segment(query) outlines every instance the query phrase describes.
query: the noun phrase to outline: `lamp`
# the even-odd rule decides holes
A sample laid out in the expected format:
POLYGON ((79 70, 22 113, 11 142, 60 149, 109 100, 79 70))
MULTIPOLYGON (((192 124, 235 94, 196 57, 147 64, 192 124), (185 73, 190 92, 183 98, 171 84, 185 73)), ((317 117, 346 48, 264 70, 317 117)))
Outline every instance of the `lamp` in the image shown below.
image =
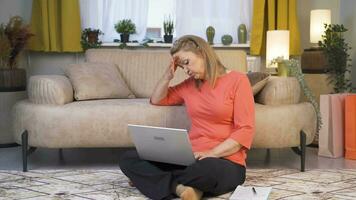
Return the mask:
POLYGON ((287 76, 288 72, 286 71, 285 67, 274 64, 271 64, 271 61, 279 57, 283 57, 283 59, 289 59, 289 31, 287 30, 270 30, 272 31, 267 31, 267 42, 266 47, 267 45, 266 52, 266 68, 277 68, 278 66, 278 75, 281 76, 287 76))
POLYGON ((310 43, 314 44, 317 43, 322 40, 322 36, 324 33, 325 29, 324 24, 330 24, 331 22, 331 11, 327 9, 318 9, 316 10, 311 10, 310 19, 310 43))

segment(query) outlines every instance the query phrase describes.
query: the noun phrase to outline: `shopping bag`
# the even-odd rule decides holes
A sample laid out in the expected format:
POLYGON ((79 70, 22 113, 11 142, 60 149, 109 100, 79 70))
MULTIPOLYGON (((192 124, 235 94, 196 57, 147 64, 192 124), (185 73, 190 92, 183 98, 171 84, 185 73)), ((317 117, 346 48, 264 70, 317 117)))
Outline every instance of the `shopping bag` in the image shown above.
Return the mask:
POLYGON ((320 96, 320 109, 322 121, 322 126, 319 132, 319 150, 318 155, 323 156, 329 157, 336 158, 344 156, 344 141, 345 119, 344 121, 345 115, 345 97, 350 94, 344 93, 342 94, 328 94, 320 96))

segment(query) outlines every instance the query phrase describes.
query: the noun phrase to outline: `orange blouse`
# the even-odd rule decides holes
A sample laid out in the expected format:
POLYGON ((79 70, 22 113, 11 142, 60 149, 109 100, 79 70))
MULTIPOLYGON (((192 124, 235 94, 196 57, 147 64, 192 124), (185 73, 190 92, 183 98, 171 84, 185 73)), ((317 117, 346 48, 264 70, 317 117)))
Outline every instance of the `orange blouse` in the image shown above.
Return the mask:
POLYGON ((167 96, 156 105, 179 105, 184 103, 191 120, 191 128, 189 132, 189 136, 192 146, 193 152, 202 152, 210 150, 224 141, 229 138, 233 139, 243 146, 239 151, 224 158, 239 164, 246 166, 245 160, 246 158, 246 150, 250 149, 255 130, 255 116, 253 95, 251 86, 246 75, 235 71, 232 71, 219 77, 216 82, 215 88, 212 88, 208 81, 204 81, 201 87, 200 92, 195 86, 194 78, 189 78, 177 85, 169 88, 167 96))

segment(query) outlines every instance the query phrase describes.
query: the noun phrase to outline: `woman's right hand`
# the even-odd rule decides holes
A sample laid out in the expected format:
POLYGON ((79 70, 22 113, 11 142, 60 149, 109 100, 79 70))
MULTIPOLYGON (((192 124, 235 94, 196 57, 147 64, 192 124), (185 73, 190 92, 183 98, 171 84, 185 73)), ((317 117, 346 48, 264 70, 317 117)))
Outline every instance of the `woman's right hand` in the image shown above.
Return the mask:
POLYGON ((165 79, 169 81, 173 79, 174 77, 175 72, 177 68, 177 64, 179 59, 178 57, 173 57, 170 62, 170 64, 165 73, 165 79))

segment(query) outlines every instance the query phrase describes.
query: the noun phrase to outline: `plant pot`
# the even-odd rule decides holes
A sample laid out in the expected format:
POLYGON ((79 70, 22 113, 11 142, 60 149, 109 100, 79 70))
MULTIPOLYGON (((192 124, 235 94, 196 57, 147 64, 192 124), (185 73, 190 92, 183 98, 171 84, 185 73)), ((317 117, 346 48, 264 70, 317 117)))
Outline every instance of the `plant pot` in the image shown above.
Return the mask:
POLYGON ((0 92, 6 92, 21 91, 26 90, 26 73, 25 69, 0 69, 0 92))
POLYGON ((167 43, 172 43, 173 39, 173 35, 164 35, 164 42, 167 43))
POLYGON ((127 34, 120 34, 120 42, 123 43, 128 43, 129 41, 129 36, 131 35, 127 34))
POLYGON ((290 72, 286 65, 283 63, 278 63, 278 67, 277 69, 278 73, 278 76, 284 77, 288 77, 290 74, 290 72))
POLYGON ((92 31, 94 32, 89 32, 88 35, 88 42, 92 44, 99 42, 98 41, 98 32, 96 31, 92 31))

